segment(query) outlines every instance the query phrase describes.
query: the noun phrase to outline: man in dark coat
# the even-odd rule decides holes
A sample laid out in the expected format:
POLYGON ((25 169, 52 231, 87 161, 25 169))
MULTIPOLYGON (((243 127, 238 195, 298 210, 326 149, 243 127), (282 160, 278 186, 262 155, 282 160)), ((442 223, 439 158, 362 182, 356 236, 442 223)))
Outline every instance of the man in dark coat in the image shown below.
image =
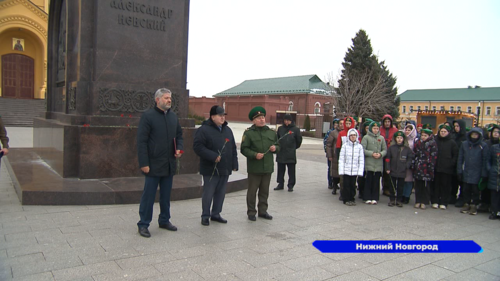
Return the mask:
POLYGON ((176 158, 181 157, 183 146, 182 130, 177 116, 171 109, 171 91, 165 88, 161 88, 156 91, 155 96, 156 106, 144 113, 141 117, 137 134, 137 143, 139 166, 145 177, 145 184, 143 193, 141 199, 139 211, 140 220, 137 224, 139 229, 139 234, 144 237, 150 237, 151 235, 148 228, 152 220, 153 208, 157 187, 160 186, 160 214, 158 219, 159 227, 165 229, 172 231, 178 230, 170 221, 170 196, 172 187, 173 177, 176 171, 176 158))
POLYGON ((287 114, 284 117, 283 125, 278 128, 277 135, 280 146, 280 150, 277 156, 276 160, 278 164, 278 171, 277 178, 278 186, 273 190, 284 190, 284 176, 287 166, 288 168, 288 191, 292 193, 296 180, 296 162, 297 164, 296 150, 301 147, 302 139, 299 127, 298 129, 293 122, 291 115, 287 114))
POLYGON ((209 226, 209 219, 222 223, 228 223, 225 219, 220 216, 225 196, 228 179, 232 172, 238 170, 238 162, 236 146, 233 133, 225 119, 226 114, 223 108, 218 106, 213 106, 210 111, 210 118, 203 122, 202 126, 197 130, 194 138, 193 147, 194 151, 200 158, 200 173, 203 177, 202 211, 201 220, 201 225, 209 226), (213 205, 211 210, 212 200, 213 205))
MULTIPOLYGON (((454 204, 455 206, 460 208, 464 206, 463 189, 463 183, 457 179, 458 177, 455 172, 451 183, 451 196, 449 202, 450 204, 454 204), (459 196, 457 200, 457 194, 460 189, 459 196)), ((459 150, 463 142, 466 141, 466 125, 465 120, 457 119, 452 122, 453 126, 452 131, 453 129, 453 137, 456 144, 459 150)))

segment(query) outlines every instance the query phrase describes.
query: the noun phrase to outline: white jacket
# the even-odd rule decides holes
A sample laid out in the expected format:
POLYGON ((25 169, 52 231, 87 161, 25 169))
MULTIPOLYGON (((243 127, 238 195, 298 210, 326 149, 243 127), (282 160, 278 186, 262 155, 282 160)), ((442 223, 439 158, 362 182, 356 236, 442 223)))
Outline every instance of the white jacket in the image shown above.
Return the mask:
POLYGON ((363 176, 364 166, 364 157, 363 146, 359 142, 359 137, 358 133, 356 129, 350 129, 347 134, 348 138, 351 134, 356 134, 356 140, 354 143, 349 140, 342 145, 341 150, 339 154, 339 165, 338 163, 339 171, 339 175, 359 176, 363 176))

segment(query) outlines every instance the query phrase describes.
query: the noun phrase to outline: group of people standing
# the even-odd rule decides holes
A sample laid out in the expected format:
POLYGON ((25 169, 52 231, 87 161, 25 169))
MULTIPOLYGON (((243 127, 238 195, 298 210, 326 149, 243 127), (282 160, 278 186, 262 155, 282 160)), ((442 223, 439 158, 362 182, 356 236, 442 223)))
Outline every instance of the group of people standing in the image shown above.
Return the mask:
MULTIPOLYGON (((461 208, 461 212, 477 215, 479 202, 490 204, 490 219, 500 219, 500 146, 499 142, 500 126, 491 126, 485 143, 482 129, 474 128, 466 133, 464 120, 456 120, 451 124, 447 123, 439 125, 437 135, 434 135, 429 125, 417 125, 409 120, 401 131, 396 128, 390 115, 385 115, 381 123, 368 119, 359 124, 357 118, 349 117, 333 121, 333 129, 328 132, 324 142, 328 166, 328 185, 334 195, 341 190, 339 199, 349 206, 355 206, 356 186, 365 204, 376 205, 380 202, 381 180, 383 193, 389 196, 389 207, 402 207, 410 202, 411 193, 415 190, 415 208, 424 209, 430 204, 433 209, 446 209, 449 203, 461 208)), ((156 191, 160 187, 160 211, 158 222, 160 228, 176 232, 177 228, 170 221, 170 197, 174 175, 177 170, 177 159, 182 157, 184 146, 182 130, 176 115, 171 109, 171 90, 161 88, 155 94, 156 106, 143 114, 138 128, 137 143, 139 166, 146 179, 139 209, 140 220, 137 224, 139 235, 150 238, 149 226, 151 222, 156 191)), ((247 198, 247 216, 250 221, 256 221, 257 217, 269 220, 274 219, 268 212, 269 187, 274 169, 274 153, 278 162, 277 191, 285 189, 285 173, 288 168, 287 190, 293 192, 296 181, 296 150, 301 146, 302 138, 300 131, 294 124, 290 115, 285 115, 283 125, 275 131, 266 126, 266 110, 258 105, 250 111, 248 117, 253 124, 243 133, 240 150, 247 160, 248 183, 247 198)), ((200 171, 203 181, 201 225, 208 226, 212 221, 228 223, 221 215, 228 179, 233 171, 238 171, 238 154, 234 136, 225 119, 226 114, 223 108, 214 105, 210 111, 210 116, 195 133, 193 150, 200 158, 200 171)), ((6 146, 2 137, 3 151, 7 153, 6 146)))
POLYGON ((342 120, 333 119, 333 129, 328 132, 324 142, 328 168, 328 188, 333 189, 332 194, 337 194, 337 189, 342 190, 338 199, 348 206, 355 206, 356 185, 360 196, 364 203, 374 205, 378 204, 381 191, 380 184, 382 180, 382 193, 390 197, 388 207, 402 207, 410 202, 412 190, 415 190, 415 208, 426 209, 429 203, 432 208, 445 210, 450 203, 461 208, 460 212, 474 215, 478 214, 478 205, 482 204, 483 208, 491 213, 490 219, 500 219, 500 182, 499 175, 500 147, 499 143, 500 127, 494 124, 487 129, 486 141, 481 128, 474 128, 467 132, 464 120, 454 120, 452 124, 448 123, 440 124, 435 136, 429 124, 416 126, 413 121, 407 121, 401 131, 395 127, 391 115, 385 115, 381 123, 368 119, 362 123, 357 123, 357 118, 347 117, 342 120))
MULTIPOLYGON (((177 228, 170 221, 170 199, 173 177, 177 168, 177 159, 182 156, 184 147, 182 130, 176 115, 171 109, 171 91, 162 87, 155 94, 156 106, 143 114, 139 124, 137 139, 139 165, 145 177, 145 183, 139 209, 140 220, 137 224, 139 234, 144 237, 151 237, 149 227, 151 222, 156 191, 160 186, 160 211, 158 222, 160 228, 176 232, 177 228)), ((275 190, 284 189, 284 175, 287 168, 289 177, 287 187, 289 192, 293 191, 296 180, 295 172, 296 152, 302 142, 300 131, 294 124, 290 115, 285 115, 283 124, 276 133, 266 125, 266 110, 258 105, 250 111, 248 117, 253 124, 243 133, 240 150, 247 160, 248 183, 247 196, 247 216, 250 221, 256 221, 257 217, 269 220, 274 219, 267 211, 271 175, 274 171, 274 159, 273 154, 277 154, 278 170, 278 185, 275 190)), ((234 135, 225 118, 226 114, 223 108, 215 105, 210 109, 210 116, 196 131, 193 142, 193 150, 200 158, 199 170, 203 180, 201 225, 208 226, 212 221, 227 223, 221 214, 229 177, 233 171, 238 171, 238 154, 234 135)))

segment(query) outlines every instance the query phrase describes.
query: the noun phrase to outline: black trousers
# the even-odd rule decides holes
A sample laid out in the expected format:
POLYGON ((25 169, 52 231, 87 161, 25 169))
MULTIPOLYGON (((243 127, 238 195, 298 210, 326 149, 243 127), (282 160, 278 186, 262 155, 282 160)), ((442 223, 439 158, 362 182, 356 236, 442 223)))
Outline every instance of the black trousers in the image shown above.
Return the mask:
POLYGON ((405 183, 405 178, 401 178, 391 177, 391 188, 389 189, 390 195, 390 200, 393 201, 397 199, 398 202, 402 202, 403 192, 404 187, 405 183))
POLYGON ((415 180, 415 203, 424 204, 429 204, 430 196, 430 186, 431 182, 427 182, 422 180, 415 180))
POLYGON ((364 171, 364 175, 362 177, 358 176, 357 183, 358 184, 359 198, 365 199, 364 198, 364 192, 366 180, 366 171, 364 171))
POLYGON ((447 206, 449 202, 452 186, 451 187, 453 175, 437 172, 436 171, 434 181, 432 185, 431 192, 431 203, 434 204, 443 205, 447 206))
POLYGON ((332 181, 332 177, 330 176, 331 174, 331 167, 332 161, 330 161, 327 157, 328 173, 327 172, 328 185, 329 187, 332 186, 333 182, 332 181))
POLYGON ((479 196, 479 191, 478 184, 474 184, 464 183, 463 189, 464 191, 463 199, 464 197, 464 202, 469 204, 472 205, 477 205, 480 203, 479 196))
POLYGON ((363 197, 364 200, 372 200, 379 201, 380 193, 380 178, 382 173, 378 172, 366 171, 365 185, 363 197))
POLYGON ((500 212, 500 191, 492 190, 490 190, 491 194, 491 203, 490 208, 492 213, 498 215, 498 212, 500 212))
POLYGON ((342 198, 344 203, 349 202, 353 202, 355 201, 356 189, 356 176, 343 175, 343 189, 341 190, 342 198))
POLYGON ((225 198, 226 188, 229 176, 228 175, 222 176, 214 176, 213 177, 209 176, 203 176, 203 180, 204 184, 203 186, 202 201, 202 218, 219 217, 222 210, 223 204, 225 198))
POLYGON ((387 192, 392 188, 390 180, 391 180, 391 176, 388 174, 384 172, 382 175, 382 190, 384 194, 387 190, 387 192))
POLYGON ((284 179, 286 168, 288 168, 288 185, 287 185, 289 189, 293 188, 296 182, 296 164, 294 163, 278 163, 278 166, 277 181, 280 187, 284 187, 284 179))

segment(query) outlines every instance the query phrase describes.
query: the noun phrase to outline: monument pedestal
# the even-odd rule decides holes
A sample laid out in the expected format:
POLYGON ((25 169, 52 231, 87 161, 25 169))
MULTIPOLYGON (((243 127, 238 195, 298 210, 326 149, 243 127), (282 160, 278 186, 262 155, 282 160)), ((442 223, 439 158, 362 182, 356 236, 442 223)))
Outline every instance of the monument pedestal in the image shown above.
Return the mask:
MULTIPOLYGON (((93 205, 116 204, 133 204, 140 202, 144 184, 144 177, 120 177, 84 180, 75 178, 63 178, 42 160, 35 149, 15 148, 9 150, 9 155, 3 159, 12 178, 14 186, 22 205, 93 205)), ((191 174, 181 174, 174 177, 171 201, 200 198, 203 190, 201 175, 191 174)), ((236 173, 230 176, 226 192, 231 192, 243 190, 247 187, 246 176, 236 173)))

